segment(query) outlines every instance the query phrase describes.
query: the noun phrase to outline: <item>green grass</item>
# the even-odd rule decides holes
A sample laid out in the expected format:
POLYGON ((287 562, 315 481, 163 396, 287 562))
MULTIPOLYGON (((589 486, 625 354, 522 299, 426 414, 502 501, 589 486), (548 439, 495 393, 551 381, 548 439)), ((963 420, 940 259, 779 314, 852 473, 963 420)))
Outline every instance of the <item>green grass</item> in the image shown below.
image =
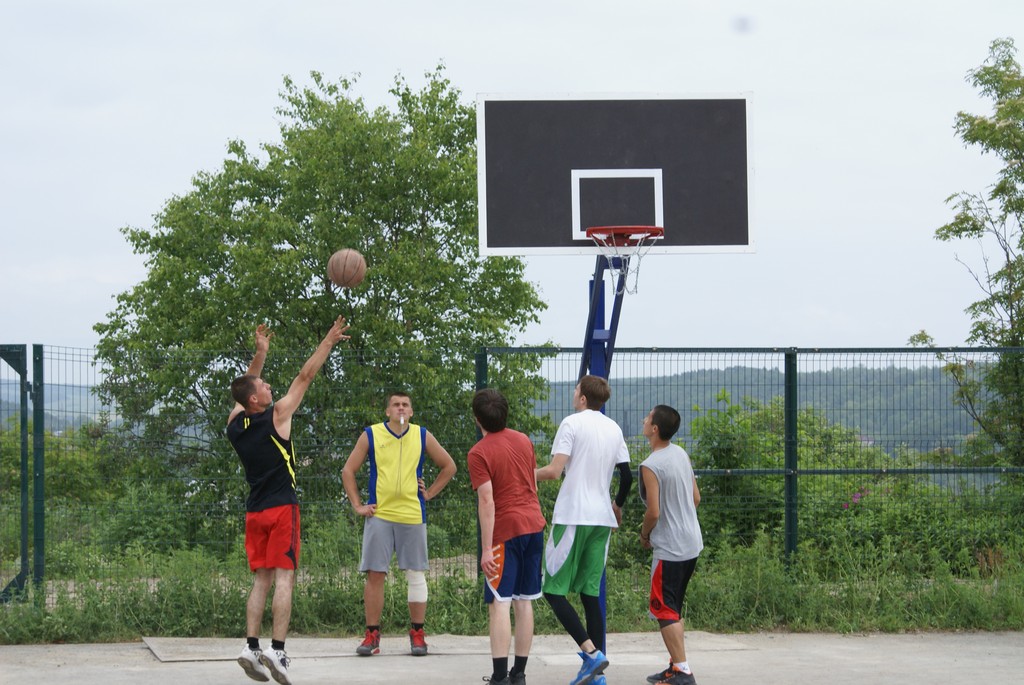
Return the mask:
MULTIPOLYGON (((861 546, 834 544, 826 551, 807 544, 788 562, 777 552, 778 544, 761 534, 748 546, 722 546, 705 550, 689 587, 685 619, 688 628, 716 632, 776 630, 840 632, 938 630, 1024 630, 1024 548, 1003 549, 978 555, 975 570, 953 574, 950 563, 937 554, 908 551, 891 539, 861 546)), ((245 604, 251 578, 243 560, 222 561, 201 550, 177 551, 150 558, 146 574, 142 564, 126 565, 121 577, 97 582, 84 573, 73 581, 50 582, 45 593, 30 587, 25 598, 0 606, 0 644, 129 641, 144 636, 243 637, 245 604)), ((322 565, 306 570, 295 591, 291 634, 343 637, 362 634, 362 576, 351 568, 322 565)), ((462 564, 430 575, 429 632, 482 635, 487 633, 487 618, 479 579, 462 564)), ((644 562, 610 566, 607 581, 608 628, 610 632, 652 631, 656 627, 645 611, 649 568, 644 562)), ((382 631, 396 635, 408 627, 405 587, 400 575, 387 585, 382 631)), ((544 600, 535 603, 536 632, 543 635, 562 631, 544 600)))

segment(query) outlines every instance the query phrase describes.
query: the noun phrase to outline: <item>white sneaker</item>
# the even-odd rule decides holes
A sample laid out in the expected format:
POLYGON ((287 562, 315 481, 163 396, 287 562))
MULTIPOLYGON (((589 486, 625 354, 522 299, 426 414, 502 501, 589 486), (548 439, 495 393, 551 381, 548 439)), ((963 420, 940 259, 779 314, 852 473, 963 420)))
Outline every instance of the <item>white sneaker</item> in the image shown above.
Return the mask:
POLYGON ((290 661, 285 651, 272 649, 262 652, 261 657, 262 664, 268 668, 270 673, 275 680, 282 685, 292 685, 288 675, 288 668, 290 661))
POLYGON ((265 682, 270 680, 270 673, 261 661, 262 650, 251 650, 247 645, 242 651, 237 660, 238 664, 242 667, 248 677, 254 680, 265 682))

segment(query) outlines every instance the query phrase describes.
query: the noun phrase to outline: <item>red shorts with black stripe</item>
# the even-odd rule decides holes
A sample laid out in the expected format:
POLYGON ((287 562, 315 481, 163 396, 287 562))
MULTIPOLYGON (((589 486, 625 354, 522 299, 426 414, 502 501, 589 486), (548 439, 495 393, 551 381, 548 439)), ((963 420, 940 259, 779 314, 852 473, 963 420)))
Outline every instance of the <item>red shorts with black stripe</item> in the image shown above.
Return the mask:
POLYGON ((300 517, 298 505, 290 504, 270 508, 257 512, 247 512, 246 517, 245 546, 250 569, 254 571, 261 568, 297 569, 300 549, 300 517))
POLYGON ((688 583, 695 569, 697 558, 684 561, 654 560, 652 571, 649 604, 649 611, 653 617, 660 620, 679 621, 688 583))

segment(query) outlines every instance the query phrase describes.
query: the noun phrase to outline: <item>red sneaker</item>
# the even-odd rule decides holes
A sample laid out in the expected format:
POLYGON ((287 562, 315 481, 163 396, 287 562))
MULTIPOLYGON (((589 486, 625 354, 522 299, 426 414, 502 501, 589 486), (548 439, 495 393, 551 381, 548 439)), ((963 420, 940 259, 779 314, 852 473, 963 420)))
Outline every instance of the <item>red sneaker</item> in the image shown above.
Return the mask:
POLYGON ((409 633, 412 655, 417 656, 423 656, 428 654, 428 647, 425 639, 424 630, 422 629, 411 629, 409 633))
POLYGON ((363 656, 367 656, 379 654, 380 650, 380 634, 379 630, 373 630, 367 629, 365 635, 363 642, 356 649, 357 654, 363 656))

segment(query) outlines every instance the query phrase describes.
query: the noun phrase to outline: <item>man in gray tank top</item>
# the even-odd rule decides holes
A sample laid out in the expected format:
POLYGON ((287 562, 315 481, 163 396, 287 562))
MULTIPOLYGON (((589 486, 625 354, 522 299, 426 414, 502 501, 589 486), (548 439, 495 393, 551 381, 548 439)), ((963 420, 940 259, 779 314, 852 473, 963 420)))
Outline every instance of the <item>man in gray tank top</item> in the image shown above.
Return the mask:
POLYGON ((653 452, 640 464, 640 495, 646 506, 640 535, 642 547, 653 550, 649 611, 659 624, 662 637, 670 656, 669 668, 647 677, 648 682, 672 685, 695 685, 695 680, 685 656, 684 630, 681 612, 687 586, 704 544, 696 512, 700 499, 700 493, 688 454, 681 447, 670 442, 680 426, 680 414, 667 404, 654 407, 644 420, 643 432, 653 452))

